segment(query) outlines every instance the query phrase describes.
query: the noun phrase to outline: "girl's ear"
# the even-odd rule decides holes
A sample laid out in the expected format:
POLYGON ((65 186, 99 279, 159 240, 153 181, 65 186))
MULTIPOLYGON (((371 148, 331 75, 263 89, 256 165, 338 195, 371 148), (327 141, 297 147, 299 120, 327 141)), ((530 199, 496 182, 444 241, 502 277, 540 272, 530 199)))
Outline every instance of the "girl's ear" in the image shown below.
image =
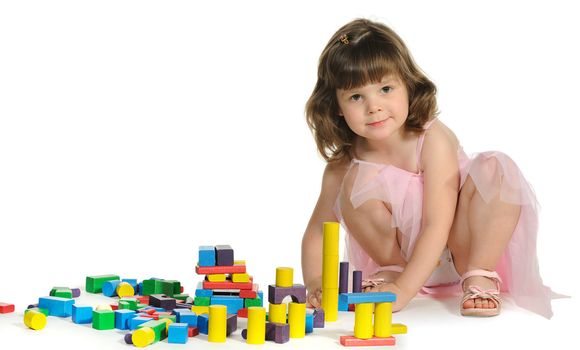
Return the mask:
POLYGON ((344 115, 341 109, 339 107, 338 112, 338 116, 343 117, 344 117, 344 115))

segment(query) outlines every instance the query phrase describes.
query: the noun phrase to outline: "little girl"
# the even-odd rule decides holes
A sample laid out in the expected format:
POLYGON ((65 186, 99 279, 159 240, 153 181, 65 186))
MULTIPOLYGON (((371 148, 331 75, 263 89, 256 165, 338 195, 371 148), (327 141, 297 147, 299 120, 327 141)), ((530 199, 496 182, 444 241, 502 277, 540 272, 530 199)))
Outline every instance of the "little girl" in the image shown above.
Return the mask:
POLYGON ((421 290, 436 294, 438 289, 433 287, 459 284, 464 295, 458 306, 462 315, 481 316, 499 315, 501 308, 500 290, 509 291, 518 305, 549 318, 551 314, 551 289, 542 284, 536 254, 536 238, 538 226, 537 203, 534 193, 516 165, 507 155, 499 152, 483 152, 472 158, 467 157, 454 133, 437 117, 436 87, 418 68, 402 40, 387 26, 361 18, 345 25, 333 35, 320 57, 317 83, 306 107, 307 122, 313 133, 320 153, 328 163, 323 176, 321 193, 303 238, 302 247, 302 265, 304 281, 309 292, 308 303, 315 307, 320 306, 322 265, 322 222, 339 220, 345 229, 347 255, 352 267, 363 272, 365 291, 390 291, 398 296, 393 310, 401 310, 421 290))

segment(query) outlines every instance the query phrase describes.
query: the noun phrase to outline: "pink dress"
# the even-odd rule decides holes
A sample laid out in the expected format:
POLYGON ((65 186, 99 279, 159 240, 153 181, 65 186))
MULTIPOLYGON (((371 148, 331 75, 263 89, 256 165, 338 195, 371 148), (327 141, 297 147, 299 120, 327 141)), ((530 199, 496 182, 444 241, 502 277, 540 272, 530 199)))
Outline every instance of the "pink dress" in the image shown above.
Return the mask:
MULTIPOLYGON (((500 199, 505 202, 521 205, 521 213, 513 235, 496 269, 503 281, 502 290, 509 291, 517 305, 548 318, 552 317, 551 298, 558 296, 543 284, 540 276, 536 248, 536 241, 538 229, 538 205, 535 194, 515 163, 505 154, 493 151, 476 154, 470 159, 460 146, 457 152, 461 177, 460 190, 469 174, 484 201, 488 202, 499 193, 500 199), (499 186, 494 186, 493 176, 503 176, 499 186), (485 161, 494 157, 496 162, 485 161)), ((350 198, 355 209, 368 200, 374 199, 389 203, 392 209, 392 227, 397 227, 402 235, 401 252, 404 259, 409 260, 421 230, 423 187, 423 173, 417 174, 389 165, 375 163, 354 159, 350 166, 358 165, 358 171, 350 198)), ((363 279, 378 271, 380 267, 371 259, 350 234, 341 214, 340 203, 336 200, 335 213, 346 231, 346 254, 354 270, 363 270, 363 279)), ((424 132, 417 142, 417 160, 420 157, 424 136, 424 132)), ((429 128, 435 118, 425 126, 425 131, 429 128)), ((437 295, 437 288, 430 288, 437 295)))

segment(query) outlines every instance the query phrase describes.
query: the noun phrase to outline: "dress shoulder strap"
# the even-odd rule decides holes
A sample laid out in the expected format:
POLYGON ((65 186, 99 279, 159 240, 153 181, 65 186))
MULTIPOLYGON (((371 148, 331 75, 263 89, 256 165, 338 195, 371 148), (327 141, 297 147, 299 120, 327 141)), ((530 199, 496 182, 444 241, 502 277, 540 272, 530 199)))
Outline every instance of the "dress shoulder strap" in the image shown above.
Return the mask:
POLYGON ((437 117, 435 117, 429 121, 425 124, 423 128, 424 130, 419 137, 417 144, 416 154, 417 164, 417 170, 421 169, 421 153, 424 140, 426 131, 432 126, 435 121, 437 121, 437 117))

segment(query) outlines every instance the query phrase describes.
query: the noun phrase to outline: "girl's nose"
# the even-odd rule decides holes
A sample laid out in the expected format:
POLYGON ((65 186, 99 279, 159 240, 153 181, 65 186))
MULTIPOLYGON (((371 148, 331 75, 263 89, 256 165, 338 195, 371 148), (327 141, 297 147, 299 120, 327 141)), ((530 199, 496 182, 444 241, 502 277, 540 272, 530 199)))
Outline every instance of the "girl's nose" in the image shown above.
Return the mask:
POLYGON ((369 104, 368 111, 369 115, 370 113, 371 115, 382 111, 382 109, 379 105, 375 104, 369 104))

